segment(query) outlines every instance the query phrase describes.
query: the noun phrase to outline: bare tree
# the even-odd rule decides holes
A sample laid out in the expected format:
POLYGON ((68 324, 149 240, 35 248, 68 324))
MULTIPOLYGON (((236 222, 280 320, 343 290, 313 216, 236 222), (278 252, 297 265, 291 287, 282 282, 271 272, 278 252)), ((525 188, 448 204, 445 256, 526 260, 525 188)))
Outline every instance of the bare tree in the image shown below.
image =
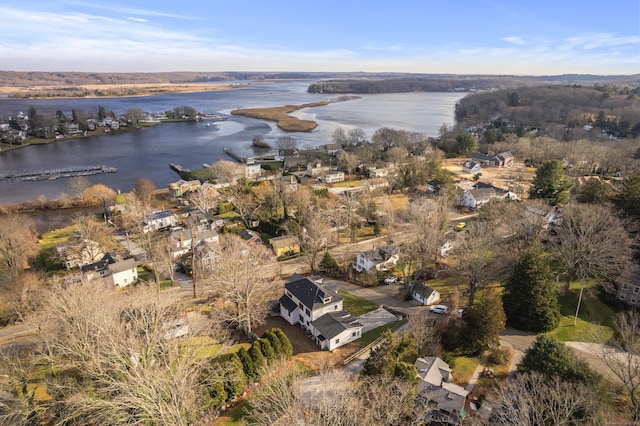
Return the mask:
POLYGON ((562 223, 557 228, 557 238, 558 242, 555 248, 555 255, 564 270, 565 278, 564 294, 568 292, 572 281, 576 279, 597 278, 612 281, 626 263, 630 254, 630 243, 628 235, 620 219, 614 216, 610 208, 600 205, 577 205, 573 204, 566 207, 562 212, 562 223))
POLYGON ((247 180, 243 178, 229 188, 229 197, 245 226, 245 227, 250 228, 255 227, 251 224, 255 218, 257 213, 262 207, 265 201, 263 197, 259 197, 258 195, 263 195, 263 192, 257 193, 247 180))
POLYGON ((447 198, 442 196, 435 198, 429 198, 423 197, 413 200, 410 204, 407 210, 407 220, 413 225, 415 241, 414 242, 418 250, 421 271, 426 271, 428 262, 437 260, 441 246, 444 242, 447 228, 449 211, 447 198))
POLYGON ((8 273, 7 278, 11 281, 19 275, 24 269, 27 264, 28 258, 36 253, 37 249, 33 222, 29 217, 13 213, 0 215, 0 267, 8 273))
POLYGON ((293 230, 293 234, 297 236, 302 250, 312 271, 315 271, 319 255, 328 248, 330 235, 331 235, 330 226, 328 215, 323 212, 317 211, 308 211, 303 218, 302 226, 293 230))
POLYGON ((190 202, 196 207, 200 209, 203 213, 208 213, 216 207, 218 203, 219 196, 219 192, 214 188, 210 186, 201 186, 196 190, 189 193, 187 197, 190 202))
POLYGON ((198 356, 196 349, 176 336, 211 335, 223 343, 225 335, 210 326, 210 322, 196 314, 186 316, 174 299, 168 294, 158 295, 148 288, 138 287, 126 292, 114 293, 113 289, 91 283, 81 283, 73 286, 52 286, 47 311, 49 321, 45 332, 42 359, 47 360, 52 372, 49 389, 54 396, 50 412, 60 423, 88 421, 114 425, 135 424, 149 424, 186 425, 202 415, 204 408, 201 377, 206 365, 205 358, 198 356), (74 366, 74 381, 59 379, 56 372, 68 369, 70 364, 74 366))
POLYGON ((363 129, 359 128, 355 128, 348 131, 347 136, 348 143, 352 145, 357 145, 364 141, 366 137, 366 135, 363 129))
POLYGON ((465 237, 461 244, 455 249, 458 261, 456 268, 457 273, 467 280, 468 296, 468 306, 473 305, 476 293, 481 287, 485 285, 491 280, 496 278, 501 271, 500 267, 504 267, 496 257, 496 249, 494 236, 484 223, 478 222, 467 227, 465 237))
POLYGON ((200 285, 203 292, 210 292, 214 295, 213 307, 220 319, 244 331, 250 336, 254 326, 263 322, 267 311, 267 302, 270 297, 274 297, 277 283, 260 273, 260 269, 274 260, 271 252, 263 244, 255 244, 249 245, 239 236, 225 233, 221 239, 221 262, 215 272, 200 278, 200 285))
POLYGON ((341 168, 345 171, 348 176, 352 174, 358 165, 359 165, 360 161, 357 155, 353 153, 345 151, 341 151, 338 155, 338 163, 341 168))
POLYGON ((84 176, 74 176, 70 178, 66 188, 67 191, 72 198, 81 198, 84 190, 91 186, 89 179, 84 176))
POLYGON ((232 161, 224 160, 220 160, 211 165, 210 169, 216 180, 217 180, 223 183, 227 183, 231 184, 235 182, 239 177, 243 176, 243 166, 240 164, 232 161))
POLYGON ((116 196, 116 192, 112 189, 102 184, 94 184, 88 188, 83 191, 82 197, 84 202, 89 205, 102 205, 104 210, 105 214, 107 213, 107 206, 114 202, 116 196))
POLYGON ((344 129, 342 128, 336 128, 332 133, 332 139, 334 143, 339 144, 341 145, 346 143, 348 139, 347 140, 347 135, 344 129))
POLYGON ((420 311, 418 314, 410 315, 408 325, 408 331, 414 338, 416 342, 420 356, 440 356, 442 352, 442 348, 438 331, 438 321, 430 316, 428 312, 424 311, 420 311))
POLYGON ((609 345, 599 345, 596 355, 602 360, 614 377, 618 379, 624 389, 624 393, 628 398, 623 400, 628 401, 627 405, 634 425, 640 422, 640 313, 632 310, 618 313, 614 322, 615 336, 608 342, 602 342, 609 345))
POLYGON ((282 136, 277 139, 276 144, 279 150, 291 150, 295 148, 297 144, 294 138, 289 136, 282 136))
POLYGON ((153 194, 156 188, 152 181, 144 178, 140 178, 135 182, 134 190, 135 196, 139 198, 146 206, 150 206, 153 194))
POLYGON ((563 426, 604 424, 602 408, 599 399, 588 386, 577 382, 564 382, 557 377, 549 378, 536 373, 518 375, 508 379, 501 385, 492 403, 494 408, 492 412, 491 424, 502 425, 510 425, 535 426, 549 424, 563 426))
POLYGON ((387 160, 394 164, 396 167, 400 163, 407 160, 408 156, 409 157, 407 149, 403 147, 392 147, 386 152, 386 156, 387 160))

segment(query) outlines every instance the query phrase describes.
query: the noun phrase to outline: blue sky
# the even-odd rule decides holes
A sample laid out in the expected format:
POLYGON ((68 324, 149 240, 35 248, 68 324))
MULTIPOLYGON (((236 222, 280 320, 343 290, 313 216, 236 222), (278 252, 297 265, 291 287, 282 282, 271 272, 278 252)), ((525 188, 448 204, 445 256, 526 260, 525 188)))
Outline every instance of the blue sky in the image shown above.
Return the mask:
POLYGON ((537 75, 572 73, 591 74, 640 74, 640 0, 585 1, 567 0, 453 0, 284 1, 278 0, 105 1, 67 0, 0 0, 0 69, 20 71, 84 71, 107 72, 192 71, 343 71, 537 75))

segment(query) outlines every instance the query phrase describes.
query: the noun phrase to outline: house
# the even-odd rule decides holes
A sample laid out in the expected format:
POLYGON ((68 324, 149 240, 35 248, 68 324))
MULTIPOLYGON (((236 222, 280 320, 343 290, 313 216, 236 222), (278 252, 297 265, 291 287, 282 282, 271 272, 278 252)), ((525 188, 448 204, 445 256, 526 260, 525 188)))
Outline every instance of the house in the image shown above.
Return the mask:
POLYGON ((280 148, 278 151, 278 156, 287 158, 292 157, 298 157, 299 155, 299 151, 298 149, 294 147, 295 148, 280 148))
POLYGON ((243 229, 237 234, 244 239, 247 243, 252 244, 261 242, 261 238, 259 234, 254 231, 246 229, 243 229))
POLYGON ((424 414, 424 424, 459 424, 466 417, 467 413, 465 406, 468 392, 462 387, 452 383, 451 367, 438 357, 426 357, 417 359, 414 365, 418 371, 418 379, 416 404, 424 414))
POLYGON ((222 251, 218 241, 209 242, 205 241, 202 241, 194 247, 194 253, 196 261, 202 271, 213 271, 218 268, 222 260, 222 251))
POLYGON ((617 287, 618 287, 616 297, 626 304, 633 307, 640 307, 640 264, 630 263, 623 269, 621 274, 616 281, 617 287))
POLYGON ((353 266, 358 272, 367 272, 374 268, 378 271, 385 271, 395 266, 399 259, 399 255, 396 247, 392 245, 382 247, 358 253, 353 266))
POLYGON ((57 246, 56 248, 59 258, 62 259, 67 269, 72 269, 96 262, 104 256, 102 249, 98 243, 92 240, 86 239, 82 239, 78 234, 74 234, 68 239, 66 244, 57 246))
POLYGON ((417 282, 419 283, 414 283, 411 291, 411 295, 413 299, 417 301, 423 305, 430 305, 435 303, 440 300, 440 293, 437 291, 427 286, 423 283, 417 282))
POLYGON ((471 160, 476 163, 480 164, 482 166, 494 166, 494 156, 482 153, 480 153, 476 152, 471 155, 471 160))
POLYGON ((247 179, 251 180, 259 178, 262 174, 262 171, 260 163, 252 163, 248 162, 245 164, 244 175, 247 179))
POLYGON ((456 195, 454 202, 455 206, 465 207, 473 209, 480 207, 493 199, 503 199, 510 196, 509 192, 485 183, 477 183, 470 189, 459 189, 456 195))
POLYGON ((101 278, 108 280, 110 284, 119 286, 121 288, 134 283, 138 280, 137 266, 134 258, 122 260, 116 259, 107 252, 100 261, 85 265, 81 267, 82 275, 89 281, 101 278))
POLYGON ((309 333, 315 342, 321 349, 332 350, 361 337, 362 333, 362 325, 347 312, 343 310, 343 299, 333 290, 317 281, 294 274, 285 285, 285 294, 279 299, 280 305, 280 315, 289 323, 293 325, 298 324, 309 333))
POLYGON ((219 238, 218 233, 213 229, 205 225, 194 225, 186 227, 175 227, 171 229, 167 237, 169 250, 173 259, 178 258, 191 251, 191 248, 202 242, 214 242, 219 243, 219 238))
POLYGON ((315 163, 311 163, 307 164, 306 172, 306 176, 316 178, 320 177, 328 173, 329 169, 330 168, 326 166, 322 166, 320 162, 313 162, 315 163))
POLYGON ((284 193, 291 193, 295 192, 298 188, 296 176, 292 175, 284 175, 276 179, 276 184, 280 190, 284 193))
POLYGON ((300 247, 298 239, 296 237, 289 235, 284 235, 279 237, 275 237, 268 240, 277 258, 278 257, 301 253, 300 252, 300 247))
POLYGON ((159 230, 170 227, 175 226, 177 218, 170 210, 166 210, 162 211, 156 211, 149 214, 144 217, 143 224, 143 232, 146 233, 159 230))
POLYGON ((479 163, 472 161, 465 161, 462 165, 463 172, 475 175, 481 174, 481 166, 479 163))
POLYGON ((342 182, 345 180, 345 173, 341 171, 334 170, 330 170, 332 171, 329 171, 320 178, 322 182, 329 184, 335 183, 342 182))
POLYGON ((321 146, 329 155, 334 156, 343 149, 341 144, 334 143, 332 144, 326 144, 321 146))
POLYGON ((502 152, 495 155, 491 155, 480 153, 473 153, 471 156, 471 160, 478 163, 483 166, 502 167, 510 167, 513 165, 515 158, 511 152, 507 151, 508 152, 502 152))
POLYGON ((193 191, 197 190, 201 185, 201 181, 197 180, 186 181, 181 178, 179 181, 171 183, 168 186, 169 190, 174 197, 181 197, 186 194, 193 191))

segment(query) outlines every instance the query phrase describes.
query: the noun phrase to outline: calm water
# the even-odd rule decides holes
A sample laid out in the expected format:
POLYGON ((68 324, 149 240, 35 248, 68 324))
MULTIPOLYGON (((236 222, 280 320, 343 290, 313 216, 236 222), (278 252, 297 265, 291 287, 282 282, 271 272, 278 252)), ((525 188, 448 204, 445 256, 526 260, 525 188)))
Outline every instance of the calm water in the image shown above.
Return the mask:
MULTIPOLYGON (((452 125, 455 103, 464 95, 459 93, 407 93, 403 94, 365 95, 357 99, 299 111, 295 114, 302 118, 311 118, 318 122, 318 127, 311 133, 286 133, 277 128, 274 123, 234 116, 221 122, 168 123, 123 134, 93 137, 57 142, 40 146, 32 146, 0 153, 0 174, 86 165, 105 165, 118 168, 117 173, 88 176, 91 183, 100 183, 124 191, 130 190, 138 178, 144 177, 152 180, 157 187, 163 187, 179 178, 169 167, 170 161, 194 169, 227 157, 222 150, 225 145, 244 155, 252 155, 251 139, 256 135, 261 135, 274 146, 278 137, 285 135, 294 137, 300 147, 332 143, 331 134, 338 126, 345 129, 362 128, 369 139, 378 128, 389 127, 436 136, 442 123, 452 125)), ((130 98, 97 99, 25 100, 0 99, 0 116, 26 111, 32 106, 40 113, 61 111, 70 116, 72 108, 82 111, 96 110, 100 105, 119 114, 130 108, 137 108, 151 112, 167 111, 181 105, 186 105, 207 113, 227 113, 239 107, 273 106, 304 103, 332 99, 329 95, 305 93, 310 81, 253 84, 241 89, 201 93, 130 98)), ((0 203, 27 201, 43 195, 48 199, 55 198, 65 191, 69 179, 58 179, 51 181, 27 182, 0 180, 0 203)))

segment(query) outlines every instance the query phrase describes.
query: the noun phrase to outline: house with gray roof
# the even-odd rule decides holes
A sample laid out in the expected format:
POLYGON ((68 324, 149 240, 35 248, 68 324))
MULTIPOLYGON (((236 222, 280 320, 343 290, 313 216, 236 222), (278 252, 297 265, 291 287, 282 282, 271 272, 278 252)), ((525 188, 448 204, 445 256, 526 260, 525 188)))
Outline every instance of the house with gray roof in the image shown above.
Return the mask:
POLYGON ((370 250, 358 253, 355 261, 353 265, 354 269, 359 272, 368 272, 374 268, 378 271, 385 271, 394 267, 399 259, 398 249, 392 245, 388 245, 386 246, 380 247, 370 250))
POLYGON ((89 281, 103 278, 109 283, 120 287, 124 287, 134 283, 138 280, 137 266, 134 258, 130 258, 123 260, 114 257, 107 252, 100 261, 81 266, 81 273, 83 277, 89 281))
POLYGON ((425 424, 459 424, 466 416, 466 399, 469 392, 460 386, 450 382, 453 378, 449 365, 438 357, 426 357, 417 359, 414 365, 418 371, 418 379, 416 405, 424 414, 423 420, 425 424))
POLYGON ((289 323, 293 325, 298 324, 311 335, 315 342, 323 349, 332 350, 361 337, 362 325, 350 317, 349 313, 343 310, 343 299, 334 291, 326 285, 321 284, 320 280, 315 280, 294 274, 285 285, 285 293, 280 299, 280 315, 289 323))
POLYGON ((431 288, 420 282, 418 282, 413 284, 411 291, 411 295, 413 299, 417 301, 423 305, 430 305, 435 303, 440 300, 440 294, 438 291, 431 288))

